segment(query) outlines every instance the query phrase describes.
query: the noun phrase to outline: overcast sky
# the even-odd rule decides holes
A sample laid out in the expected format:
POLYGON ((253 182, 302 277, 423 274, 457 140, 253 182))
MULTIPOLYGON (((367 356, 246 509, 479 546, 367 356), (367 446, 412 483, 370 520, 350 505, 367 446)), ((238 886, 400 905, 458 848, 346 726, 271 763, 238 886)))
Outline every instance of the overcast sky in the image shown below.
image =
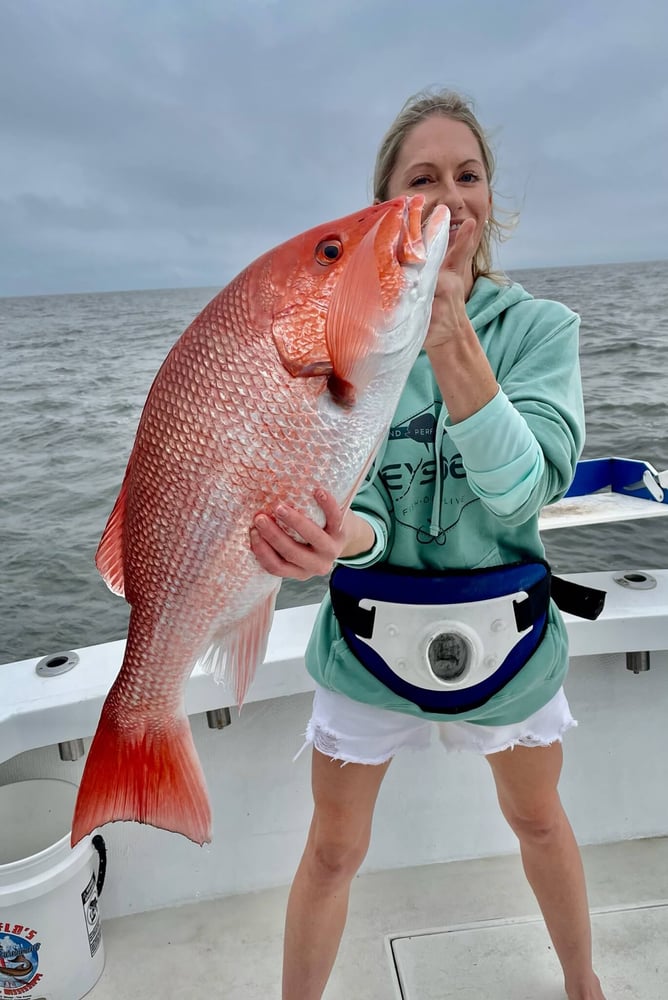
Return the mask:
POLYGON ((259 253, 315 224, 355 211, 370 200, 370 180, 378 141, 408 95, 429 86, 449 86, 473 96, 481 122, 492 132, 499 163, 500 206, 520 211, 520 226, 499 254, 501 266, 512 268, 668 258, 668 3, 661 0, 183 0, 0 0, 0 295, 193 286, 222 286, 259 253))

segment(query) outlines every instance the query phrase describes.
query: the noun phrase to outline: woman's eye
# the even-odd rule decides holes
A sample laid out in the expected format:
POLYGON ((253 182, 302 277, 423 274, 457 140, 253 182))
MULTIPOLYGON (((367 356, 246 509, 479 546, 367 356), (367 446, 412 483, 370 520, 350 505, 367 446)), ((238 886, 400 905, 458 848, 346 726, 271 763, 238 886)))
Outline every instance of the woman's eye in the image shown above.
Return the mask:
POLYGON ((467 171, 461 175, 461 180, 466 183, 470 183, 479 180, 479 176, 475 173, 471 171, 467 171))
POLYGON ((416 178, 411 182, 410 186, 419 186, 430 183, 431 179, 428 175, 421 175, 416 178))

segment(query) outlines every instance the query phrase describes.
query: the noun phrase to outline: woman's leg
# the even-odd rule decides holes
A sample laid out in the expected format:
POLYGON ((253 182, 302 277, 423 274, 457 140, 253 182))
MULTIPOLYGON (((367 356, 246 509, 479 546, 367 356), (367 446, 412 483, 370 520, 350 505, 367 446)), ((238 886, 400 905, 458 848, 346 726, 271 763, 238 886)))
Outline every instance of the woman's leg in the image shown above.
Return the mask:
POLYGON ((519 746, 486 756, 493 773, 502 812, 519 839, 524 870, 535 894, 564 973, 566 992, 569 1000, 605 1000, 599 981, 592 968, 591 929, 584 873, 578 847, 572 829, 561 804, 557 789, 563 758, 561 742, 542 747, 519 746))
POLYGON ((306 846, 290 892, 285 930, 283 978, 283 1000, 320 1000, 335 960, 346 919, 350 884, 367 852, 374 808, 380 786, 391 761, 380 765, 342 764, 314 750, 312 761, 312 781, 314 812, 306 846))

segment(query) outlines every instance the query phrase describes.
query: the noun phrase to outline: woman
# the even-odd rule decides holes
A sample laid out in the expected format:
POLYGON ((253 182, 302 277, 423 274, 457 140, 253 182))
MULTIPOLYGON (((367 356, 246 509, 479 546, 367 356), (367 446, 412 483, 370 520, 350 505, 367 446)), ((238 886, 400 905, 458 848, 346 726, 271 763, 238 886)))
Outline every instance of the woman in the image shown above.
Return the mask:
POLYGON ((585 883, 578 847, 556 790, 562 764, 561 735, 574 724, 561 686, 569 662, 564 625, 550 595, 537 521, 542 506, 561 497, 570 484, 585 435, 578 357, 578 317, 559 303, 536 301, 519 286, 491 274, 491 237, 499 233, 492 193, 494 162, 488 142, 467 101, 446 92, 411 99, 388 131, 377 158, 374 195, 377 202, 419 192, 425 196, 425 219, 437 204, 445 204, 451 212, 451 242, 441 270, 424 348, 412 371, 385 444, 366 483, 343 518, 334 499, 322 490, 315 495, 327 519, 322 529, 294 509, 276 509, 280 522, 259 514, 251 534, 251 547, 262 566, 274 575, 303 580, 336 567, 307 651, 306 665, 317 684, 308 737, 313 746, 312 780, 315 809, 306 848, 291 890, 286 923, 283 1000, 318 1000, 326 986, 345 923, 350 883, 367 851, 376 796, 392 758, 402 747, 424 745, 434 724, 444 745, 484 754, 492 770, 502 812, 518 837, 526 875, 536 895, 563 970, 568 1000, 605 1000, 591 960, 591 934, 585 883), (425 606, 421 633, 401 608, 406 601, 425 606), (509 600, 528 606, 524 621, 509 619, 509 600), (365 621, 361 597, 377 599, 374 621, 365 621), (399 639, 388 642, 385 634, 400 635, 410 655, 398 655, 399 639), (388 630, 380 629, 381 612, 390 614, 388 630), (518 601, 532 587, 536 600, 518 601), (300 544, 281 525, 305 539, 300 544))

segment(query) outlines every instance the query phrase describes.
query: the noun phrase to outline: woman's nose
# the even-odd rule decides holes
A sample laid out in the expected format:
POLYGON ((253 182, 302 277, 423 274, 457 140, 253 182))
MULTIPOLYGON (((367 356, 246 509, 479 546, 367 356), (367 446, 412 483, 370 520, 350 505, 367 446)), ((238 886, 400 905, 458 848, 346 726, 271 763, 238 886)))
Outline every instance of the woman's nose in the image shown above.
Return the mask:
POLYGON ((429 195, 426 200, 423 212, 423 220, 429 217, 437 205, 444 205, 449 209, 451 216, 457 215, 461 210, 463 206, 463 199, 461 193, 455 184, 450 184, 444 183, 430 191, 429 195))
POLYGON ((460 189, 453 178, 448 180, 443 180, 439 186, 439 203, 446 205, 453 216, 463 205, 463 197, 460 189))

